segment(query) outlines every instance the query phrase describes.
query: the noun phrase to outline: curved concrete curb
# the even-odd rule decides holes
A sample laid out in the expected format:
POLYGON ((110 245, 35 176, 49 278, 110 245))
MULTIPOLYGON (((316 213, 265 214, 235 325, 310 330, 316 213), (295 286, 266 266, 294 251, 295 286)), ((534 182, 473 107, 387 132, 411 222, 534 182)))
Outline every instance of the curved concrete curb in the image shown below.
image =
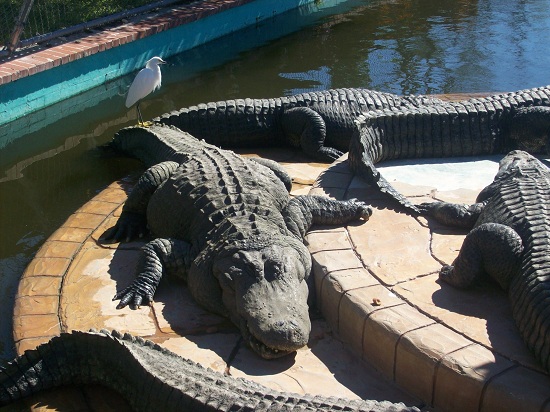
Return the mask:
MULTIPOLYGON (((116 222, 131 182, 121 181, 112 184, 72 215, 61 228, 47 240, 26 270, 20 282, 14 313, 14 340, 19 354, 64 331, 108 328, 143 336, 183 356, 219 372, 256 381, 271 388, 293 392, 343 396, 351 399, 362 398, 385 400, 419 405, 418 399, 405 394, 371 367, 362 363, 335 338, 323 320, 312 320, 313 327, 308 346, 298 351, 295 356, 286 357, 276 362, 263 360, 245 347, 238 345, 240 334, 228 321, 203 310, 194 303, 180 280, 167 278, 159 285, 153 305, 134 310, 127 308, 118 311, 111 299, 116 290, 130 283, 134 275, 138 250, 144 242, 108 245, 97 242, 98 237, 116 222)), ((117 394, 87 387, 69 390, 63 388, 46 395, 38 394, 38 401, 31 399, 24 402, 32 410, 49 411, 68 402, 77 406, 67 410, 108 411, 123 410, 124 401, 117 394)), ((308 163, 293 151, 270 149, 268 157, 282 162, 293 178, 293 195, 308 193, 318 174, 326 168, 325 164, 308 163)))
MULTIPOLYGON (((353 176, 344 157, 320 175, 310 192, 343 199, 356 197, 372 204, 376 211, 369 221, 342 227, 317 227, 306 237, 312 255, 318 305, 328 323, 346 345, 399 386, 439 411, 550 411, 550 378, 538 366, 515 331, 504 295, 489 289, 460 292, 437 283, 437 272, 442 262, 450 262, 455 257, 464 235, 394 211, 386 199, 353 176)), ((21 280, 14 312, 14 338, 18 354, 78 325, 93 327, 111 325, 115 317, 116 328, 142 332, 173 350, 188 353, 192 347, 177 337, 176 329, 192 333, 197 330, 215 331, 224 328, 221 319, 189 307, 179 296, 173 296, 173 285, 169 285, 154 306, 130 313, 118 311, 106 314, 99 301, 110 300, 115 282, 125 283, 124 276, 130 276, 138 243, 107 247, 97 245, 96 238, 115 221, 130 185, 127 181, 115 182, 71 216, 64 225, 48 239, 26 270, 21 280), (184 310, 190 321, 166 318, 165 303, 169 298, 172 311, 184 310), (115 279, 98 279, 97 274, 108 271, 115 279), (116 261, 112 257, 115 249, 118 254, 116 261)), ((419 202, 431 196, 468 202, 476 190, 437 191, 432 187, 393 182, 397 189, 419 202)), ((296 180, 309 184, 325 166, 297 162, 285 165, 296 180)), ((201 354, 203 363, 215 368, 224 367, 219 355, 201 354)), ((270 385, 270 374, 290 385, 297 376, 282 376, 273 370, 264 370, 267 380, 259 382, 270 385)), ((302 390, 316 386, 302 371, 302 390)), ((298 192, 309 191, 307 186, 298 192)))
MULTIPOLYGON (((307 239, 312 256, 318 304, 325 318, 339 337, 364 359, 403 388, 439 411, 537 411, 550 410, 550 379, 526 350, 511 320, 511 312, 505 295, 492 289, 468 291, 458 291, 437 282, 437 273, 443 262, 450 263, 458 253, 464 234, 452 231, 392 210, 392 204, 376 192, 372 192, 361 179, 353 176, 344 157, 320 175, 311 192, 341 199, 357 198, 375 206, 374 214, 368 222, 343 228, 319 228, 307 235, 307 239)), ((420 202, 437 192, 432 187, 414 187, 394 182, 396 187, 414 201, 420 202)), ((439 198, 464 198, 458 201, 471 202, 478 192, 456 191, 437 193, 439 198)))
POLYGON ((68 329, 61 320, 61 295, 63 283, 71 265, 86 242, 90 241, 92 235, 116 209, 120 207, 131 185, 129 182, 119 181, 112 184, 77 211, 44 243, 24 272, 20 281, 15 303, 13 319, 13 336, 17 353, 21 354, 27 349, 31 349, 68 329))

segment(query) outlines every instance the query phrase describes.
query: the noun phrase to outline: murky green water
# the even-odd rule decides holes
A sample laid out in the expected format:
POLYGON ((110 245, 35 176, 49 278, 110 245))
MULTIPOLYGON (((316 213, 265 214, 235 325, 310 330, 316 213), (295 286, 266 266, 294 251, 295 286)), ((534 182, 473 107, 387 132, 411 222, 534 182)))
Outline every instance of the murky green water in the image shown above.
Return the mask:
MULTIPOLYGON (((464 1, 417 0, 371 1, 342 1, 338 6, 313 15, 295 13, 170 59, 170 65, 163 67, 163 88, 141 104, 143 117, 150 118, 171 110, 197 103, 240 97, 272 97, 300 92, 342 87, 363 87, 400 94, 509 91, 550 84, 550 0, 494 0, 464 1), (298 31, 293 31, 302 24, 308 25, 298 31)), ((140 167, 135 161, 102 158, 94 148, 108 141, 119 128, 135 123, 135 110, 125 108, 123 95, 133 77, 113 82, 0 129, 0 186, 0 360, 14 355, 11 338, 11 312, 18 279, 33 255, 52 232, 72 213, 112 181, 140 167)))

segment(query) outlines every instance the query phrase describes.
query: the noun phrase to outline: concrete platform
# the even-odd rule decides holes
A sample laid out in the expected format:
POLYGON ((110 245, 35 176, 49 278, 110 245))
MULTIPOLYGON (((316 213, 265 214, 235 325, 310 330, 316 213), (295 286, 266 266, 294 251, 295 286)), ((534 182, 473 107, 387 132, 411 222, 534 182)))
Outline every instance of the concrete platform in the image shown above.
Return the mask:
MULTIPOLYGON (((438 281, 438 272, 442 264, 451 264, 458 253, 466 233, 447 228, 422 218, 415 218, 393 209, 393 205, 366 185, 363 180, 352 175, 345 160, 341 160, 322 173, 311 192, 341 199, 356 198, 370 203, 376 209, 368 223, 340 228, 317 228, 306 237, 313 257, 318 303, 325 318, 339 338, 359 355, 405 390, 418 397, 438 411, 537 411, 550 410, 550 379, 527 350, 515 326, 506 294, 495 285, 488 285, 468 291, 457 290, 438 281)), ((457 159, 423 160, 423 165, 404 160, 379 169, 393 185, 415 203, 436 199, 462 203, 473 203, 480 189, 491 182, 497 170, 499 156, 487 160, 457 159)))
MULTIPOLYGON (((438 282, 438 271, 443 263, 451 263, 457 254, 465 234, 394 210, 392 203, 350 173, 345 156, 330 166, 312 163, 295 152, 273 149, 260 155, 282 162, 294 179, 293 194, 321 194, 340 199, 357 198, 372 204, 375 209, 370 221, 341 227, 315 227, 305 239, 312 254, 318 307, 324 319, 315 319, 309 345, 287 359, 265 362, 242 346, 230 366, 226 362, 238 339, 238 332, 230 323, 201 309, 191 301, 184 284, 172 279, 163 279, 152 308, 116 310, 111 299, 117 289, 130 283, 140 243, 105 246, 96 242, 100 235, 114 224, 131 185, 130 181, 115 182, 76 212, 41 248, 21 279, 14 315, 14 338, 19 354, 63 331, 94 328, 116 329, 147 337, 182 355, 217 370, 257 381, 270 387, 294 392, 393 400, 418 405, 426 404, 438 411, 550 411, 550 379, 526 349, 515 327, 505 293, 490 284, 471 291, 459 291, 438 282)), ((410 161, 379 165, 386 178, 415 203, 435 199, 471 203, 481 188, 491 181, 497 169, 498 157, 487 159, 426 160, 420 165, 410 161)), ((100 396, 115 405, 112 409, 103 402, 99 407, 90 402, 101 389, 95 387, 54 393, 26 403, 36 410, 52 410, 69 399, 79 407, 65 406, 58 410, 119 410, 124 403, 116 395, 100 396)))
MULTIPOLYGON (((308 346, 298 351, 296 355, 273 361, 262 360, 246 347, 237 347, 240 334, 231 323, 200 308, 190 298, 184 283, 167 277, 161 282, 152 307, 116 310, 112 298, 117 290, 129 284, 133 278, 137 255, 142 242, 102 246, 97 240, 104 231, 115 223, 133 180, 129 179, 112 184, 71 216, 62 227, 51 236, 25 271, 20 283, 14 314, 14 338, 18 354, 33 347, 64 331, 107 328, 142 336, 152 340, 187 358, 191 359, 222 373, 229 372, 233 376, 251 379, 271 388, 299 393, 309 393, 357 398, 384 399, 418 405, 422 403, 418 398, 407 394, 365 362, 361 362, 334 334, 328 323, 314 314, 313 329, 308 346), (226 361, 236 347, 237 354, 230 365, 226 361)), ((102 411, 129 410, 126 402, 115 393, 99 387, 87 387, 83 389, 77 387, 49 392, 21 403, 33 411, 102 411)), ((293 177, 293 194, 307 194, 318 176, 328 165, 311 163, 298 152, 272 149, 261 155, 281 162, 293 177)))

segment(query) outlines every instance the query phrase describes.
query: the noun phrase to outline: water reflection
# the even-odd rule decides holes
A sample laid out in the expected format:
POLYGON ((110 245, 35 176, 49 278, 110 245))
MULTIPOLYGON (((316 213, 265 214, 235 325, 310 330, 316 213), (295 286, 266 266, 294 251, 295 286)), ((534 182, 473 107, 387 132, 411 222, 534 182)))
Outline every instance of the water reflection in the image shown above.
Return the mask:
MULTIPOLYGON (((191 51, 169 59, 170 66, 163 68, 163 87, 140 105, 144 118, 150 118, 181 107, 203 102, 243 97, 273 97, 306 91, 343 87, 364 87, 400 94, 508 91, 548 84, 547 72, 550 60, 547 41, 550 37, 550 0, 501 0, 453 1, 427 0, 327 1, 320 3, 328 7, 318 14, 296 12, 191 51)), ((101 158, 93 149, 111 139, 116 130, 136 122, 134 110, 125 108, 123 94, 133 75, 98 88, 0 129, 0 248, 0 287, 2 294, 0 337, 0 359, 12 356, 10 313, 18 278, 42 242, 74 211, 112 181, 137 168, 139 164, 129 160, 101 158)))

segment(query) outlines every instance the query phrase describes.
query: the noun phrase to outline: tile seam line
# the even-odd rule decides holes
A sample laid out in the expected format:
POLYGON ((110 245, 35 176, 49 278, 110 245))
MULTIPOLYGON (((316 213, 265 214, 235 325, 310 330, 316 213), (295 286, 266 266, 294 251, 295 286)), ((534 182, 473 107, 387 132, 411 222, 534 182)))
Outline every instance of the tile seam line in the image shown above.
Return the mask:
POLYGON ((394 355, 393 368, 392 375, 393 373, 392 379, 395 383, 396 379, 397 361, 397 350, 400 343, 400 342, 405 335, 411 332, 417 331, 424 328, 428 327, 437 323, 437 322, 433 321, 433 322, 426 325, 424 325, 418 326, 409 330, 405 331, 399 335, 394 348, 394 355))
MULTIPOLYGON (((478 408, 478 412, 481 412, 483 409, 483 400, 484 402, 486 392, 489 386, 494 380, 503 375, 511 371, 520 367, 520 365, 514 362, 511 366, 499 372, 492 376, 487 380, 483 386, 480 396, 480 398, 478 408)), ((544 403, 542 409, 541 407, 541 412, 544 410, 544 403)), ((546 403, 550 402, 550 398, 545 402, 546 403)))
MULTIPOLYGON (((437 379, 439 370, 443 359, 452 354, 459 351, 469 347, 472 346, 476 345, 476 342, 472 341, 470 343, 463 346, 459 348, 457 348, 444 354, 438 359, 434 369, 434 373, 432 383, 432 392, 431 401, 430 405, 433 406, 434 404, 436 393, 437 379)), ((481 402, 481 397, 480 400, 481 402)))

